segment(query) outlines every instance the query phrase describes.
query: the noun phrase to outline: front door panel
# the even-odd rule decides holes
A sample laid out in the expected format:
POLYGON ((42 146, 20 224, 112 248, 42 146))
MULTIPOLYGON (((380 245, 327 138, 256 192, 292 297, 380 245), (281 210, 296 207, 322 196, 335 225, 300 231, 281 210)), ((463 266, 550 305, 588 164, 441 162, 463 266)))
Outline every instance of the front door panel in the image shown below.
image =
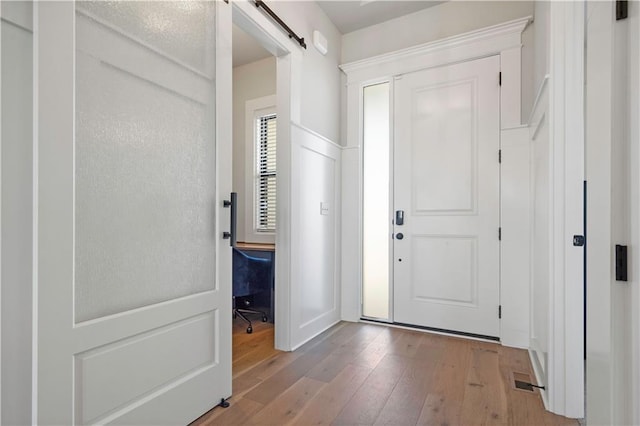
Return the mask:
POLYGON ((395 80, 395 174, 394 187, 395 209, 405 211, 404 225, 395 224, 394 262, 394 322, 410 324, 489 336, 499 336, 498 306, 499 302, 499 165, 498 161, 499 139, 499 57, 489 58, 407 74, 395 80))

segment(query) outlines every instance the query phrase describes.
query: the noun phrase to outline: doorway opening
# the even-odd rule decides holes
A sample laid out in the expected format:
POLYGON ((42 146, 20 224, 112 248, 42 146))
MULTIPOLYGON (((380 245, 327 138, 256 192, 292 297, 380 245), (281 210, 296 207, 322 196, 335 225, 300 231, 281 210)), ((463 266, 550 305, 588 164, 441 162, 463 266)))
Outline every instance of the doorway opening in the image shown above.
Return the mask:
POLYGON ((234 22, 232 32, 233 160, 233 191, 237 193, 235 209, 236 215, 236 232, 233 250, 233 288, 234 310, 233 320, 232 375, 236 377, 258 362, 277 353, 274 343, 275 327, 275 256, 277 199, 276 194, 277 164, 276 158, 278 109, 276 104, 277 66, 276 57, 262 45, 259 41, 234 22))
POLYGON ((497 340, 500 332, 500 163, 495 159, 500 147, 500 88, 494 79, 501 69, 499 55, 407 73, 393 80, 363 87, 363 299, 362 313, 365 317, 428 329, 497 340))
POLYGON ((233 285, 234 307, 233 334, 233 376, 238 374, 257 361, 256 354, 260 353, 265 359, 274 354, 274 312, 276 215, 277 207, 276 186, 277 172, 276 149, 277 144, 276 57, 263 47, 259 41, 234 23, 232 35, 233 97, 233 191, 237 193, 236 243, 233 249, 233 285))

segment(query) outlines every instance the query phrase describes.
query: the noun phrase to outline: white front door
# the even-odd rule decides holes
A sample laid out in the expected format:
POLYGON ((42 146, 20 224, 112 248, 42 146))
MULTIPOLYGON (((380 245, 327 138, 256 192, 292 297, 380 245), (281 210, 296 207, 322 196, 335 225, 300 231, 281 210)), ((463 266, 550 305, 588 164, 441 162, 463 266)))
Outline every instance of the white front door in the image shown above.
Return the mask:
POLYGON ((499 336, 499 198, 500 172, 498 159, 500 94, 498 78, 500 59, 495 56, 468 62, 402 75, 395 80, 394 149, 394 209, 404 212, 404 225, 399 225, 397 216, 394 226, 394 322, 494 337, 499 336))
POLYGON ((123 2, 40 2, 35 5, 36 93, 36 272, 35 421, 40 424, 187 424, 231 394, 231 251, 221 235, 228 225, 228 211, 221 206, 230 188, 230 169, 221 165, 229 159, 217 158, 225 142, 215 140, 216 30, 216 2, 123 2))

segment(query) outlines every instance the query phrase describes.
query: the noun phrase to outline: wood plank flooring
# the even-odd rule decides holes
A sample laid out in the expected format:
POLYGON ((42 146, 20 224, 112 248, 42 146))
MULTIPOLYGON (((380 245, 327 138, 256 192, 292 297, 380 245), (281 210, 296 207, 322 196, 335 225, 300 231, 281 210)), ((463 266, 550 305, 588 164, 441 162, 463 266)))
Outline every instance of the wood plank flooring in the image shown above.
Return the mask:
POLYGON ((578 425, 577 421, 554 415, 545 411, 539 394, 513 388, 513 373, 525 373, 534 378, 526 351, 493 344, 369 324, 341 322, 294 352, 284 352, 273 350, 273 324, 254 322, 254 334, 246 335, 244 324, 235 320, 233 342, 233 393, 229 408, 214 408, 192 424, 197 426, 228 425, 406 425, 578 425))

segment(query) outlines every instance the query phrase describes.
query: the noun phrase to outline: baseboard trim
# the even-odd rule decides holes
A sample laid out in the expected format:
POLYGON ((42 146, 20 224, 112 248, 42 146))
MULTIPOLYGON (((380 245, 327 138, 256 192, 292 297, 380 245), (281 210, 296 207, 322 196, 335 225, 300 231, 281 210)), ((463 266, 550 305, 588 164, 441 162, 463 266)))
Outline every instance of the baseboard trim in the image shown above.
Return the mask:
POLYGON ((324 332, 337 324, 343 320, 339 319, 334 322, 323 328, 319 331, 303 341, 296 345, 292 347, 290 351, 294 351, 313 339, 324 332))

